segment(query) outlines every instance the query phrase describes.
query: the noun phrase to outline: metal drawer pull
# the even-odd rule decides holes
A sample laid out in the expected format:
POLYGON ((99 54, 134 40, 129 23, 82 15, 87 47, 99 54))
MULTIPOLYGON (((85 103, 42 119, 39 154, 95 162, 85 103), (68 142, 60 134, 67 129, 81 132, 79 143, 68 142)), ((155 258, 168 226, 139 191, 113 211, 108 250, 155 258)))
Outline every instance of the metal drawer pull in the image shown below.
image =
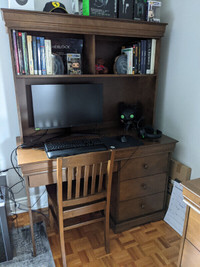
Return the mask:
POLYGON ((145 207, 145 205, 143 204, 141 204, 141 208, 144 209, 145 207))
POLYGON ((142 185, 141 185, 144 190, 148 189, 147 188, 147 185, 143 183, 142 185))
POLYGON ((148 167, 148 164, 144 164, 144 169, 148 169, 149 165, 148 167))

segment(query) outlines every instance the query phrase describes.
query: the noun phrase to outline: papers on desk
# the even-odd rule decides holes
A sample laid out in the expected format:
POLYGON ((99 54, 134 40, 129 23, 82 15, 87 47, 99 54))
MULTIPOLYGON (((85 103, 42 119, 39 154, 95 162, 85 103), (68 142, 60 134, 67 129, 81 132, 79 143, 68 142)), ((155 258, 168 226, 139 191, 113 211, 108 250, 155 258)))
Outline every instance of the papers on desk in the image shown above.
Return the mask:
POLYGON ((181 235, 182 235, 184 224, 186 208, 186 204, 183 201, 183 196, 182 192, 183 188, 181 184, 175 181, 174 180, 174 184, 171 196, 169 205, 168 210, 164 218, 164 221, 167 223, 176 231, 181 235))

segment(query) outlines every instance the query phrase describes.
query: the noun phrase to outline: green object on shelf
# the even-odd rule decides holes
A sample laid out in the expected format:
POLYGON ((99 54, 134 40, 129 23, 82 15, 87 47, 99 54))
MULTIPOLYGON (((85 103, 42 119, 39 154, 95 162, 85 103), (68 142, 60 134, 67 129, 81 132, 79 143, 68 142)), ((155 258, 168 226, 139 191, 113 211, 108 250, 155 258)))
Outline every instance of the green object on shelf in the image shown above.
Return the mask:
POLYGON ((39 131, 41 129, 39 128, 35 128, 36 131, 39 131))
POLYGON ((82 8, 83 12, 82 10, 84 16, 89 16, 90 15, 89 8, 89 0, 83 0, 82 4, 82 8))

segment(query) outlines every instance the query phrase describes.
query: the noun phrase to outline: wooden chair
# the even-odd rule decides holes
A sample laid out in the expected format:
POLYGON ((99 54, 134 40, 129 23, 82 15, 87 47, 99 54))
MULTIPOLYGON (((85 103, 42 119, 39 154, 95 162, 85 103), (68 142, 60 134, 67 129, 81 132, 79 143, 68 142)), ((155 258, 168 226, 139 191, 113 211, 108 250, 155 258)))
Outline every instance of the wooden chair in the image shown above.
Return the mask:
POLYGON ((106 253, 109 253, 110 248, 109 243, 109 223, 110 201, 113 168, 114 160, 114 151, 106 151, 102 152, 99 152, 84 154, 57 159, 57 184, 47 186, 47 188, 49 199, 49 207, 50 217, 52 215, 57 221, 59 228, 61 251, 63 267, 67 266, 66 261, 64 238, 64 231, 69 230, 84 225, 104 220, 104 232, 106 253), (67 175, 67 182, 63 182, 63 175, 67 175))

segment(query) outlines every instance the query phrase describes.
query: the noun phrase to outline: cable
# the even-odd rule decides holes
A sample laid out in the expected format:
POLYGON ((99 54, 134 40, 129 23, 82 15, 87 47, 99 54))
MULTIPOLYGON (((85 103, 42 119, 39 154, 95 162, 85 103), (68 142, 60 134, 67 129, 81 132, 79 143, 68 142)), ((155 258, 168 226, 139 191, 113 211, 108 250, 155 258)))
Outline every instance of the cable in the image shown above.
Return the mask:
MULTIPOLYGON (((4 170, 0 170, 0 173, 7 172, 12 169, 15 169, 12 167, 10 167, 4 170)), ((18 168, 21 169, 19 168, 21 167, 17 166, 14 168, 18 168)))

